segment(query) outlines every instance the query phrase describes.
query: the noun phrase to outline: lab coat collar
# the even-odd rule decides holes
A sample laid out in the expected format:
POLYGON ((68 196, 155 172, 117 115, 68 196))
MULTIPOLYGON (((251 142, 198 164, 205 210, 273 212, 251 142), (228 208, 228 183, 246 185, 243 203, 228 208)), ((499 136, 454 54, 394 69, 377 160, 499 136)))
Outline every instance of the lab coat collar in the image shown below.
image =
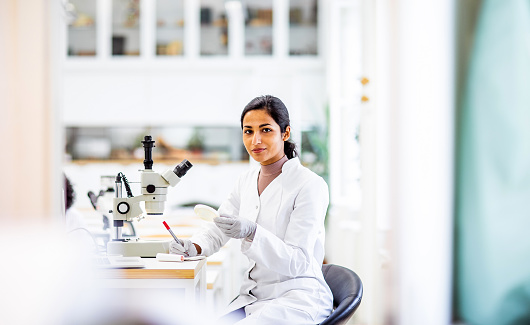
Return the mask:
POLYGON ((282 167, 282 173, 295 167, 296 166, 300 165, 300 161, 298 157, 294 157, 285 162, 282 167))

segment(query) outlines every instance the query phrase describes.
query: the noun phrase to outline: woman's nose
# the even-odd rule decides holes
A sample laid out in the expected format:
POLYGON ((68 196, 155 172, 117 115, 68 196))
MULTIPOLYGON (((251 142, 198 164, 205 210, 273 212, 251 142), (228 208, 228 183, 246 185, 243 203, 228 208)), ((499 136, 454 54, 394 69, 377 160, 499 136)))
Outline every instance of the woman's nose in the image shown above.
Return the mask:
POLYGON ((254 145, 262 143, 261 142, 261 135, 260 137, 259 133, 255 133, 255 134, 253 138, 252 144, 254 145))

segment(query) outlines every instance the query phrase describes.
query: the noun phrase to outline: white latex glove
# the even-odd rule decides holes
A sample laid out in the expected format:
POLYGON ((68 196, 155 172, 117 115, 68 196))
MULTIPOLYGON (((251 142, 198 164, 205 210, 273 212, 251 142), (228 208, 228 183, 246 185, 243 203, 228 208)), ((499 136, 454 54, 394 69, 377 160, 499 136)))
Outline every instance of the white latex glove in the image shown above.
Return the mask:
POLYGON ((197 250, 195 246, 190 240, 186 239, 180 239, 183 243, 185 245, 181 245, 175 241, 174 240, 170 242, 169 249, 169 253, 171 254, 175 254, 187 256, 191 257, 193 256, 197 256, 197 250))
POLYGON ((213 219, 216 226, 226 235, 232 238, 238 239, 247 237, 248 239, 253 240, 255 234, 256 228, 256 223, 244 218, 238 217, 232 217, 222 215, 213 219))

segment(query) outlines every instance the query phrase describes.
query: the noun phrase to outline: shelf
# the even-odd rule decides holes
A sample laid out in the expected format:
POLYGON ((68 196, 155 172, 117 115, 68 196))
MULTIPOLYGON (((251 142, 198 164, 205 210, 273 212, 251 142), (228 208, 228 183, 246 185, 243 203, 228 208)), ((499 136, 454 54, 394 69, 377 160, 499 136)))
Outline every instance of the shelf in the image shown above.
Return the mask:
POLYGON ((112 32, 120 31, 135 32, 140 32, 140 28, 136 27, 113 27, 112 32))
MULTIPOLYGON (((202 56, 192 60, 184 56, 157 56, 155 60, 151 60, 147 61, 141 56, 123 58, 119 56, 108 57, 104 59, 90 60, 86 60, 81 57, 69 57, 64 66, 72 73, 85 71, 106 73, 123 72, 132 73, 136 72, 141 73, 147 72, 154 73, 183 73, 194 72, 198 73, 209 72, 217 73, 222 72, 231 72, 235 75, 240 74, 248 74, 256 70, 263 70, 271 72, 277 71, 280 72, 286 70, 279 66, 276 58, 270 55, 254 56, 245 56, 241 59, 237 60, 225 55, 226 56, 202 56)), ((286 57, 285 62, 291 70, 322 71, 326 68, 323 58, 317 55, 298 57, 286 57)))
POLYGON ((274 26, 270 24, 258 25, 252 25, 249 24, 245 25, 245 28, 252 29, 272 29, 273 27, 274 26))
MULTIPOLYGON (((210 165, 229 164, 248 163, 248 160, 234 161, 223 161, 215 159, 200 159, 194 158, 192 156, 181 159, 159 158, 153 158, 155 164, 166 165, 176 165, 180 163, 183 159, 187 159, 193 164, 205 164, 210 165)), ((111 159, 107 160, 97 159, 78 159, 74 160, 67 161, 68 164, 78 165, 81 166, 93 164, 111 164, 132 165, 136 165, 143 166, 143 159, 111 159)))
POLYGON ((69 53, 68 56, 70 58, 74 57, 77 58, 95 58, 96 56, 96 52, 94 51, 75 51, 77 52, 69 53))
POLYGON ((158 31, 166 31, 164 30, 172 31, 177 30, 181 31, 185 29, 184 26, 157 26, 156 29, 158 31))
POLYGON ((93 26, 89 26, 79 27, 69 26, 68 29, 70 31, 91 31, 95 32, 96 31, 96 27, 92 25, 93 26))

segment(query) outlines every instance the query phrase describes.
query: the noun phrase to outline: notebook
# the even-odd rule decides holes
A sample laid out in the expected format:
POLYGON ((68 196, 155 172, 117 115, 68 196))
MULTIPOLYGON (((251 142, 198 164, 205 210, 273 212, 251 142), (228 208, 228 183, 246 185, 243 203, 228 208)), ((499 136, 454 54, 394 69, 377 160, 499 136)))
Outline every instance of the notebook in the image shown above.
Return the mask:
POLYGON ((187 257, 183 255, 174 254, 158 253, 157 252, 156 258, 158 261, 169 262, 176 262, 191 261, 200 260, 206 258, 203 256, 199 256, 187 257))
POLYGON ((136 256, 132 257, 114 256, 99 256, 94 258, 95 265, 99 268, 141 268, 145 267, 145 262, 141 258, 136 256))

